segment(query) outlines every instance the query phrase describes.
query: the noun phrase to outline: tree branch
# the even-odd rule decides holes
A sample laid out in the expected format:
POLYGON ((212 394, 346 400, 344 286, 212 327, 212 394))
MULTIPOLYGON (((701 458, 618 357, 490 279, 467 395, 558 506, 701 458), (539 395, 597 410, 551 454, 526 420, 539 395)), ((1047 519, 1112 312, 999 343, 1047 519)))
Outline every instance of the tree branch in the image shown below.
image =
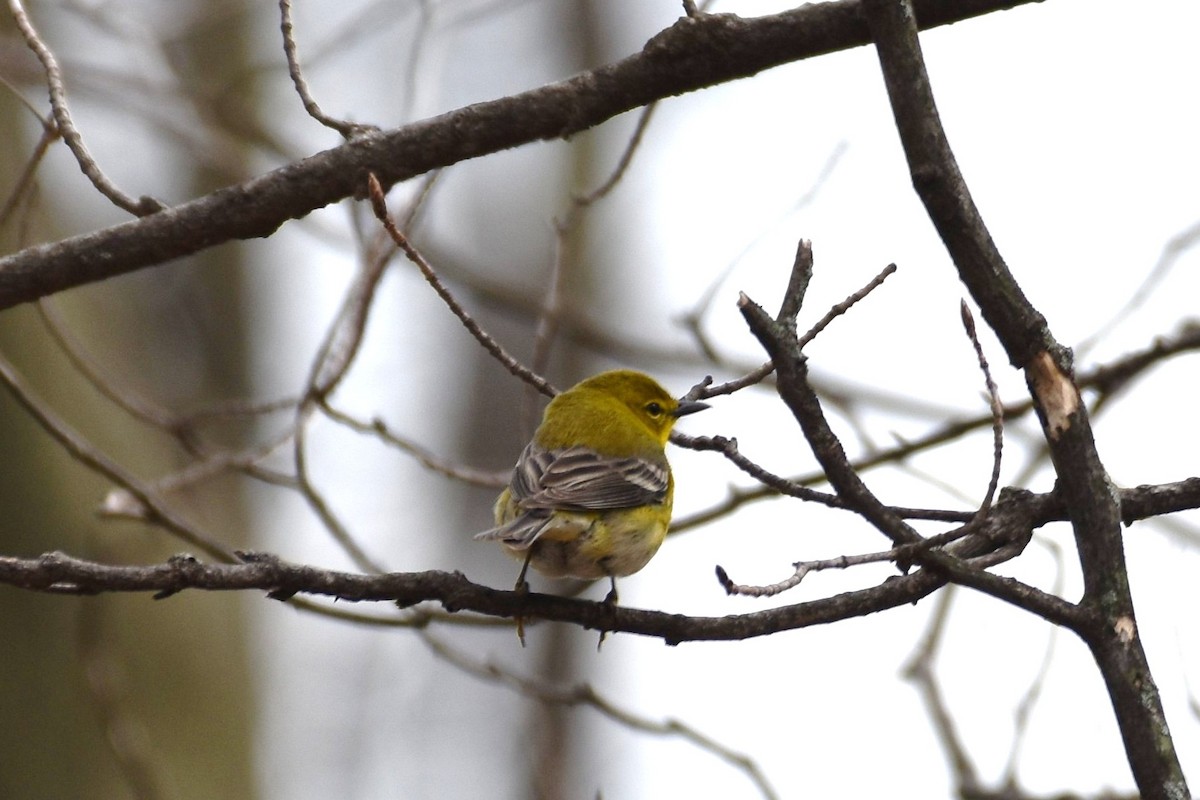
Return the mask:
POLYGON ((909 163, 913 184, 953 260, 960 277, 1005 348, 1012 364, 1024 371, 1058 479, 1058 489, 1070 518, 1084 578, 1084 596, 1081 603, 1100 624, 1070 627, 1087 642, 1105 680, 1135 780, 1145 798, 1187 798, 1188 790, 1136 625, 1123 550, 1120 504, 1098 453, 1086 409, 1073 378, 1071 354, 1054 339, 1045 320, 1024 295, 993 242, 957 166, 935 104, 920 45, 913 5, 905 0, 864 0, 864 9, 876 47, 899 135, 909 163))
MULTIPOLYGON (((870 43, 859 0, 844 0, 801 7, 781 14, 750 19, 723 14, 686 17, 650 40, 640 53, 555 84, 492 101, 475 104, 397 129, 370 134, 238 184, 133 221, 53 243, 29 248, 0 260, 0 310, 56 292, 175 259, 231 240, 267 237, 288 221, 362 192, 368 172, 375 172, 384 188, 443 166, 540 140, 564 138, 656 100, 753 75, 768 68, 870 43)), ((1020 5, 1033 0, 921 0, 922 25, 933 27, 1020 5)))
MULTIPOLYGON (((498 617, 522 617, 571 622, 589 628, 659 637, 674 645, 684 641, 744 639, 861 616, 917 601, 945 584, 946 578, 928 569, 890 578, 879 586, 760 612, 709 618, 640 610, 536 593, 501 591, 474 584, 461 574, 436 571, 370 575, 331 571, 311 566, 291 564, 269 554, 239 552, 242 563, 203 563, 191 555, 179 555, 162 564, 143 566, 107 565, 54 552, 31 558, 0 556, 0 583, 32 591, 85 596, 110 592, 154 592, 160 599, 188 589, 216 591, 262 590, 283 601, 299 594, 326 596, 348 601, 394 601, 406 607, 430 600, 453 612, 470 611, 498 617)), ((953 556, 968 563, 987 554, 996 544, 1028 537, 1034 528, 1063 518, 1062 506, 1054 494, 1006 491, 970 536, 950 546, 953 556)), ((1200 507, 1200 477, 1174 483, 1139 487, 1120 492, 1125 507, 1137 520, 1200 507)))

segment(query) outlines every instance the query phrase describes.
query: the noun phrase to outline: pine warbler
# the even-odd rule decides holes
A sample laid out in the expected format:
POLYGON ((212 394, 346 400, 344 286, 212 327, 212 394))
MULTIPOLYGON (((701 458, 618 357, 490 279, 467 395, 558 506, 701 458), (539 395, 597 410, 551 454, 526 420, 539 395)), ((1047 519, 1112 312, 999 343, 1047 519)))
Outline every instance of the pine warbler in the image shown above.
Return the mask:
POLYGON ((605 602, 617 602, 615 577, 631 575, 644 567, 661 546, 671 519, 674 481, 664 449, 677 418, 707 408, 707 403, 676 400, 652 378, 632 370, 616 370, 593 376, 555 397, 546 408, 543 420, 517 462, 509 485, 500 495, 494 507, 496 526, 475 536, 479 539, 499 541, 513 556, 525 559, 517 581, 517 590, 526 590, 525 575, 530 565, 549 577, 609 578, 612 586, 605 602))

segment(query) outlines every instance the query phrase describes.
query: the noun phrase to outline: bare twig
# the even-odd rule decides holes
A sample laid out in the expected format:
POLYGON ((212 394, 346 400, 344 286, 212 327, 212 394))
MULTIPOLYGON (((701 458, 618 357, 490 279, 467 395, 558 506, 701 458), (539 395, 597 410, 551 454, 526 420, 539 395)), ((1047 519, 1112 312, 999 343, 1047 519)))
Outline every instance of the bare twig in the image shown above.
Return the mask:
MULTIPOLYGON (((844 314, 854 305, 863 299, 886 280, 897 269, 895 264, 890 264, 865 286, 834 306, 806 333, 800 338, 799 343, 801 348, 813 340, 836 318, 844 314)), ((774 371, 773 361, 767 361, 757 368, 738 379, 708 387, 700 396, 704 398, 730 394, 761 382, 774 371)), ((812 257, 811 244, 803 239, 797 253, 797 259, 807 259, 810 266, 812 257)), ((786 309, 781 309, 781 315, 795 316, 786 309)), ((802 299, 793 292, 789 292, 787 296, 793 296, 797 300, 802 299)))
POLYGON ((720 364, 724 361, 703 329, 703 320, 713 305, 719 290, 735 269, 762 240, 795 216, 796 212, 809 205, 818 198, 822 189, 847 149, 846 141, 841 141, 834 147, 811 184, 798 200, 750 239, 714 280, 710 283, 692 309, 680 318, 680 322, 692 334, 701 350, 714 364, 720 364))
MULTIPOLYGON (((35 305, 51 336, 75 369, 104 396, 135 419, 159 429, 171 436, 187 451, 199 459, 185 468, 145 485, 148 490, 158 493, 170 492, 220 474, 232 468, 268 483, 295 486, 295 480, 260 467, 260 462, 286 443, 292 432, 287 430, 260 444, 238 451, 215 449, 200 437, 198 428, 224 419, 263 415, 298 407, 299 401, 293 398, 261 402, 232 400, 214 404, 187 414, 179 414, 160 407, 134 393, 107 374, 70 329, 53 299, 45 298, 35 305)), ((116 497, 104 506, 105 515, 144 518, 144 508, 116 497)))
MULTIPOLYGON (((1176 355, 1200 350, 1200 326, 1193 323, 1184 325, 1178 333, 1157 339, 1148 347, 1131 353, 1107 364, 1096 366, 1079 374, 1077 382, 1081 388, 1096 388, 1101 398, 1110 397, 1153 367, 1176 355)), ((994 413, 947 423, 923 436, 909 440, 854 461, 853 466, 858 473, 882 465, 902 461, 913 455, 940 445, 957 441, 966 433, 995 422, 994 413)), ((744 489, 732 489, 728 498, 696 514, 677 518, 673 523, 672 532, 682 531, 716 519, 747 503, 776 497, 779 493, 767 485, 744 489)), ((1032 401, 1026 400, 1003 407, 1003 420, 1014 420, 1033 410, 1032 401)), ((802 486, 812 486, 826 481, 822 472, 783 479, 802 486)), ((1017 480, 1014 485, 1023 485, 1023 480, 1017 480)), ((965 521, 968 514, 957 521, 965 521)), ((687 446, 682 440, 678 443, 687 446)))
POLYGON ((158 478, 148 485, 156 492, 165 493, 174 492, 220 475, 229 470, 237 471, 268 484, 290 488, 298 488, 294 476, 263 467, 260 463, 287 445, 293 434, 292 429, 285 429, 266 441, 240 450, 217 448, 200 452, 200 458, 181 469, 158 478))
POLYGON ((765 585, 753 585, 737 584, 730 579, 725 569, 718 565, 715 569, 718 581, 728 594, 758 597, 770 597, 796 587, 810 573, 833 569, 844 569, 865 564, 887 562, 910 562, 916 559, 921 553, 963 538, 971 532, 969 527, 963 526, 951 531, 926 538, 919 542, 897 546, 888 550, 864 554, 845 555, 829 559, 795 562, 793 566, 795 570, 792 576, 775 584, 765 585))
POLYGON ((980 368, 984 376, 992 417, 993 439, 993 467, 984 499, 980 505, 979 515, 984 514, 991 505, 999 484, 1003 450, 1004 410, 997 387, 992 377, 988 363, 976 331, 974 318, 967 303, 963 299, 960 308, 964 328, 974 348, 980 368))
POLYGON ((1142 305, 1169 273, 1181 256, 1200 243, 1200 220, 1172 236, 1163 247, 1155 263, 1143 281, 1119 310, 1093 333, 1075 346, 1076 357, 1080 358, 1091 350, 1103 337, 1142 305))
POLYGON ((634 129, 616 165, 608 178, 595 189, 584 195, 577 195, 572 198, 572 211, 580 210, 595 203, 609 194, 625 176, 641 143, 658 106, 656 101, 645 106, 639 115, 634 129))
POLYGON ((296 91, 303 103, 305 109, 310 116, 323 125, 336 131, 348 140, 355 136, 377 128, 373 126, 357 124, 337 119, 324 113, 311 93, 303 74, 297 53, 292 16, 291 0, 279 0, 282 36, 289 73, 296 91))
MULTIPOLYGON (((677 432, 672 433, 671 442, 693 450, 719 452, 743 471, 777 493, 820 504, 833 508, 849 508, 847 504, 836 495, 812 489, 802 483, 776 475, 740 453, 736 439, 722 436, 691 436, 677 432)), ((949 522, 965 522, 973 515, 968 512, 898 507, 889 507, 892 512, 905 519, 920 519, 949 522)))
POLYGON ((807 332, 798 338, 798 345, 800 349, 812 341, 838 317, 846 313, 851 308, 866 297, 883 283, 888 277, 896 272, 897 268, 896 264, 889 264, 884 269, 862 288, 848 296, 845 300, 836 304, 807 332))
MULTIPOLYGON (((714 14, 686 20, 656 36, 641 51, 621 61, 545 87, 456 110, 391 131, 360 137, 324 152, 131 223, 35 247, 1 258, 0 309, 68 288, 168 261, 229 241, 271 235, 285 222, 362 192, 365 174, 372 170, 387 187, 434 169, 531 142, 566 137, 656 100, 758 73, 773 66, 868 43, 857 3, 819 3, 768 16, 751 18, 714 14)), ((1032 0, 983 0, 969 4, 923 0, 917 5, 922 26, 933 27, 1032 0)))
POLYGON ((732 394, 750 386, 757 385, 774 372, 774 365, 772 361, 768 361, 739 378, 720 384, 716 384, 706 388, 703 394, 705 398, 732 394))
MULTIPOLYGON (((568 237, 579 221, 583 213, 610 193, 624 177, 641 143, 657 104, 652 102, 642 110, 634 130, 612 172, 597 188, 585 194, 573 195, 566 211, 554 219, 554 248, 548 284, 538 311, 530 367, 535 374, 542 374, 546 371, 553 345, 559 332, 563 311, 563 295, 564 275, 567 269, 568 237)), ((538 409, 534 392, 531 386, 525 393, 521 418, 527 431, 531 431, 536 424, 538 409)))
POLYGON ((314 359, 305 394, 306 398, 322 400, 330 396, 345 377, 360 350, 375 295, 389 259, 388 253, 364 258, 363 266, 349 290, 314 359))
POLYGON ((307 452, 307 430, 314 406, 307 403, 297 414, 293 443, 293 460, 298 491, 335 541, 358 568, 367 572, 381 573, 385 571, 382 564, 370 556, 335 512, 309 476, 307 452))
POLYGON ((51 144, 61 138, 56 124, 42 115, 21 93, 0 75, 0 80, 38 120, 42 128, 42 132, 33 150, 13 185, 11 192, 0 207, 0 229, 4 226, 23 200, 32 196, 35 184, 34 177, 51 144))
MULTIPOLYGON (((743 294, 738 305, 750 329, 776 364, 778 394, 796 419, 813 452, 841 501, 898 545, 920 542, 923 538, 905 519, 879 500, 854 470, 838 438, 829 426, 819 399, 808 382, 806 358, 799 352, 795 328, 783 321, 771 319, 764 310, 743 294)), ((1094 619, 1074 604, 1016 580, 992 574, 978 565, 970 565, 950 553, 935 549, 919 553, 918 562, 943 572, 953 580, 989 594, 1051 621, 1076 627, 1094 619)), ((781 307, 786 309, 795 306, 785 300, 781 307)))
POLYGON ((368 177, 369 195, 375 214, 395 243, 418 268, 426 280, 452 312, 483 347, 490 354, 510 372, 547 396, 552 397, 558 393, 552 385, 539 375, 521 364, 512 356, 470 316, 440 279, 426 260, 397 227, 387 211, 386 201, 380 184, 373 174, 368 177))
POLYGON ((691 436, 676 432, 672 434, 671 442, 693 450, 718 452, 752 477, 782 494, 808 501, 816 502, 832 507, 841 508, 845 505, 834 495, 799 485, 767 470, 740 453, 736 439, 722 436, 691 436))
POLYGON ((87 148, 71 117, 61 70, 52 51, 39 36, 20 0, 9 0, 10 11, 27 45, 42 63, 48 86, 50 102, 58 131, 73 154, 83 173, 100 192, 117 206, 137 216, 146 216, 165 209, 165 205, 152 197, 144 196, 136 200, 123 192, 105 175, 87 148))
MULTIPOLYGON (((1008 762, 1004 771, 1003 785, 1007 788, 1015 787, 1017 783, 1017 773, 1020 755, 1028 732, 1032 712, 1043 691, 1053 660, 1054 653, 1060 630, 1057 626, 1051 626, 1048 631, 1046 644, 1038 671, 1018 705, 1014 715, 1014 731, 1008 762)), ((1039 542, 1051 552, 1055 565, 1055 579, 1050 591, 1061 595, 1065 585, 1065 558, 1061 547, 1056 543, 1043 537, 1039 542)))
POLYGON ((511 475, 511 470, 500 473, 481 470, 450 463, 418 444, 391 431, 383 420, 376 418, 368 423, 327 404, 323 404, 322 408, 330 418, 358 432, 376 436, 386 443, 416 458, 422 465, 439 474, 473 485, 498 489, 506 486, 511 475))

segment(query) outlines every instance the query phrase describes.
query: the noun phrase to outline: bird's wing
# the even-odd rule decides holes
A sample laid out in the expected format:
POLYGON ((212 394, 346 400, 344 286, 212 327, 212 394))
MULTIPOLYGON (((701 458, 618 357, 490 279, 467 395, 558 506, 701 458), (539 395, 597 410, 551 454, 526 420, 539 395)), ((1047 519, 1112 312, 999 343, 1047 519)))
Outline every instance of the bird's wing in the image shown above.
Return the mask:
POLYGON ((636 457, 617 458, 601 455, 585 447, 572 447, 560 450, 544 450, 531 442, 522 454, 514 471, 510 489, 514 499, 525 509, 551 509, 598 510, 634 507, 664 502, 669 482, 669 471, 665 460, 659 463, 636 457))

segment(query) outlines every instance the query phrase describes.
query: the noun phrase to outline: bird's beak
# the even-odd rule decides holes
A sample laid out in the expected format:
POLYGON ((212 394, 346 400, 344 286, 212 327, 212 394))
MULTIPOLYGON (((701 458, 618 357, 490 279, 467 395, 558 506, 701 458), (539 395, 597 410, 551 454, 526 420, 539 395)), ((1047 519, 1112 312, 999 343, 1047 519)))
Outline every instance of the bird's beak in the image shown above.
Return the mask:
POLYGON ((673 412, 673 416, 677 418, 703 410, 710 407, 707 403, 696 401, 681 401, 678 406, 673 412))

